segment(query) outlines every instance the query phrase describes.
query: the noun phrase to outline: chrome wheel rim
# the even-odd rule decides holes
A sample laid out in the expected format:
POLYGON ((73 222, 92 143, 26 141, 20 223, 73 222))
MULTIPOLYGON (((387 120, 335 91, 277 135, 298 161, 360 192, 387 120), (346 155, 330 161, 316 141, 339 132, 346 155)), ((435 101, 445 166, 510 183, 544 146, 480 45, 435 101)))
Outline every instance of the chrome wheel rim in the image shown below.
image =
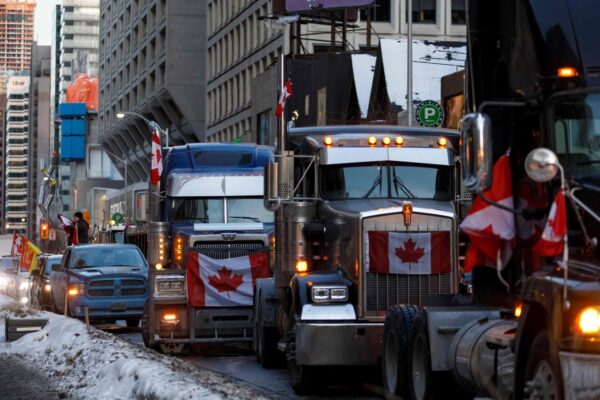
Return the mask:
POLYGON ((385 353, 384 357, 385 363, 384 363, 386 383, 387 388, 391 393, 395 393, 397 388, 398 382, 398 353, 396 344, 395 335, 391 331, 386 335, 385 342, 385 353))
POLYGON ((536 366, 532 380, 527 383, 526 391, 529 395, 529 400, 555 400, 559 398, 556 378, 549 362, 545 360, 541 360, 536 366))
POLYGON ((415 338, 415 342, 413 346, 412 359, 412 380, 414 395, 417 399, 424 399, 426 388, 427 361, 425 360, 426 350, 425 343, 421 335, 419 335, 415 338))

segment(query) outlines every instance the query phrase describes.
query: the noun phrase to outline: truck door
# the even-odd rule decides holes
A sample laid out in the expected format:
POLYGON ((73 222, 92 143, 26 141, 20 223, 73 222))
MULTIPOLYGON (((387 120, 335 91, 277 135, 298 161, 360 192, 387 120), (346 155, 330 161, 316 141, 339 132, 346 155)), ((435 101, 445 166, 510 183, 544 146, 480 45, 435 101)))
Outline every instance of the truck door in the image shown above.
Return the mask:
POLYGON ((52 290, 52 294, 54 302, 58 311, 62 313, 64 312, 64 297, 66 293, 67 285, 67 266, 69 265, 71 253, 71 249, 67 249, 62 259, 61 264, 61 269, 58 271, 52 271, 50 277, 50 283, 52 290))

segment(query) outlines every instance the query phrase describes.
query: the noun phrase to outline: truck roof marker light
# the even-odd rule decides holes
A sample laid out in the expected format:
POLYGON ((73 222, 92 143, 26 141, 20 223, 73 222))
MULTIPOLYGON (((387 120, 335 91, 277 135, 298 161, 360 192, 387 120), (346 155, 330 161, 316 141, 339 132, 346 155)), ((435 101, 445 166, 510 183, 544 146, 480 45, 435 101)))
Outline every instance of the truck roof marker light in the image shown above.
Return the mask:
POLYGON ((397 146, 402 146, 404 143, 404 138, 401 136, 399 136, 395 138, 395 142, 397 146))
POLYGON ((303 273, 308 271, 308 265, 307 261, 303 258, 298 258, 300 259, 297 259, 295 267, 296 271, 300 273, 303 273))
POLYGON ((600 333, 600 310, 596 307, 585 307, 578 315, 576 320, 576 324, 577 330, 581 333, 585 335, 594 335, 600 333))
POLYGON ((571 67, 560 67, 562 68, 558 68, 557 75, 562 78, 566 78, 575 77, 579 75, 577 70, 575 68, 571 67))
POLYGON ((448 142, 447 138, 443 137, 439 137, 437 141, 439 147, 441 148, 445 148, 447 146, 448 142))
POLYGON ((370 146, 375 146, 377 142, 377 138, 375 136, 371 136, 368 138, 368 142, 370 146))
POLYGON ((404 224, 407 226, 411 225, 413 209, 412 203, 408 201, 404 201, 402 207, 402 211, 404 218, 404 224))
POLYGON ((385 146, 389 146, 391 144, 391 140, 389 136, 388 138, 387 136, 382 139, 382 144, 385 146))
POLYGON ((331 147, 333 143, 333 138, 330 136, 325 136, 323 140, 323 144, 327 147, 331 147))

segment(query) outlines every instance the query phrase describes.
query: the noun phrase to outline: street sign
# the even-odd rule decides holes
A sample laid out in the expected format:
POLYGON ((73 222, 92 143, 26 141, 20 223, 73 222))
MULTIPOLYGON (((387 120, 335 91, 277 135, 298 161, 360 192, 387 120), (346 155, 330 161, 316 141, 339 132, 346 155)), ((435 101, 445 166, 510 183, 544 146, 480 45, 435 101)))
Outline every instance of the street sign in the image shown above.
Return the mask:
POLYGON ((115 213, 114 215, 113 213, 112 219, 115 223, 116 224, 120 224, 124 222, 124 218, 123 214, 119 213, 115 213))
POLYGON ((417 122, 420 126, 427 127, 439 127, 443 122, 445 117, 443 108, 435 101, 430 100, 427 100, 420 102, 415 111, 415 117, 417 122))

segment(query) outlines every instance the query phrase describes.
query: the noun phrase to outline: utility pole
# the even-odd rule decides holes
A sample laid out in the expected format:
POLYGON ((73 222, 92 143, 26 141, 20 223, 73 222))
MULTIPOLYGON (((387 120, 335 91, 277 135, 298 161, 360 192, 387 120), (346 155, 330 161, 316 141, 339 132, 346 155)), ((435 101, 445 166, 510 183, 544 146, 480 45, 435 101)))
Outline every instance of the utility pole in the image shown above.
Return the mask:
POLYGON ((412 21, 413 23, 412 14, 412 0, 406 0, 407 2, 407 60, 407 104, 408 122, 408 126, 412 126, 413 102, 413 89, 412 54, 412 21))

